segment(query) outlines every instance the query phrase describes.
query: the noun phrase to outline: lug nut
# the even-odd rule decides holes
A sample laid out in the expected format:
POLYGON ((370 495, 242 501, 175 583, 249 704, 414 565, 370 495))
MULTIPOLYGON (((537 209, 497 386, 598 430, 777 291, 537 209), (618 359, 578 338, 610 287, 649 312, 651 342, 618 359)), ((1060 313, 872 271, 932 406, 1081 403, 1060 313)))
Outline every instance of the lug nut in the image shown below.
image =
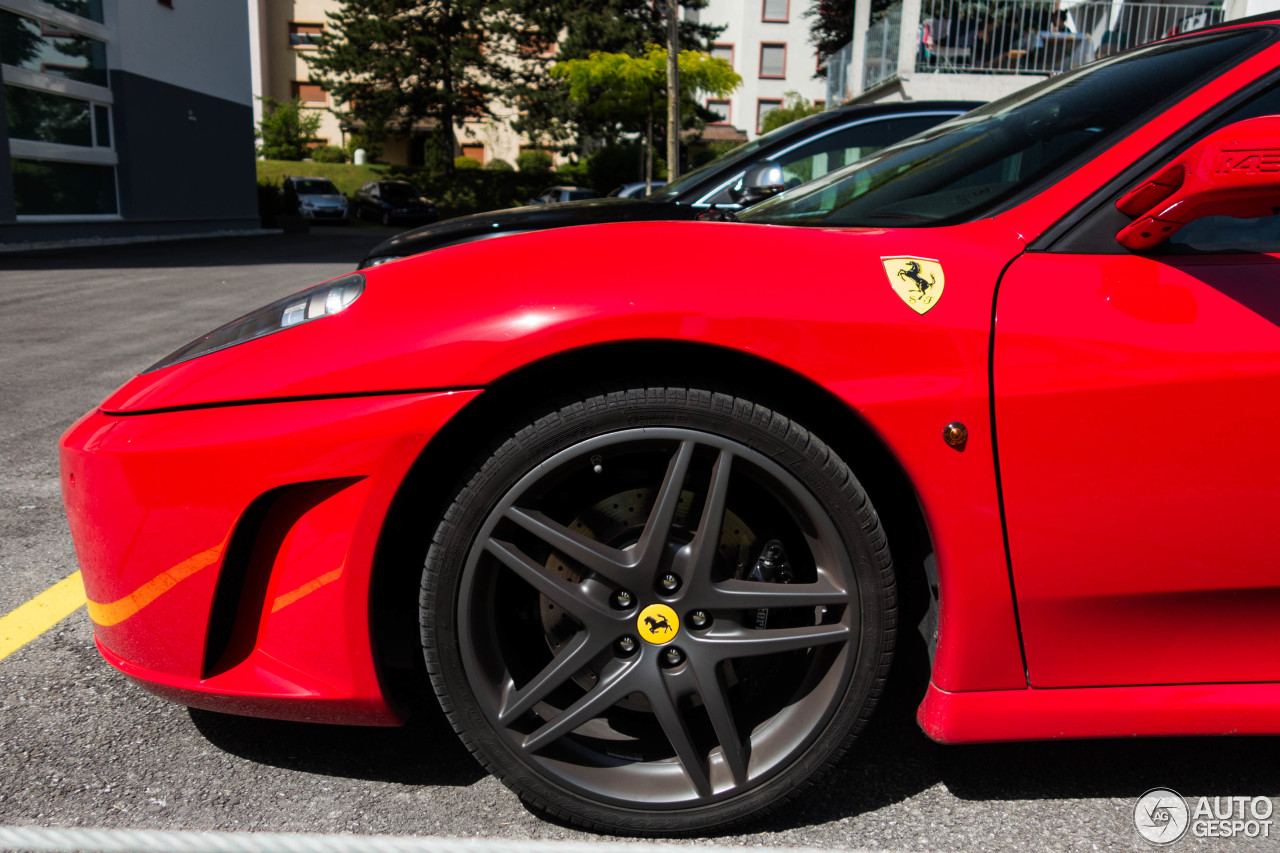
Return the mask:
POLYGON ((637 645, 637 640, 630 636, 624 636, 618 640, 617 645, 618 650, 622 655, 627 656, 635 652, 637 645))
POLYGON ((687 620, 691 626, 696 629, 701 629, 706 627, 710 624, 711 620, 710 614, 702 610, 697 610, 688 615, 687 620))
POLYGON ((667 573, 660 579, 659 584, 660 588, 665 592, 672 593, 679 589, 681 581, 674 573, 667 573))
POLYGON ((631 607, 634 600, 632 595, 628 591, 620 590, 613 595, 613 604, 616 609, 627 609, 631 607))
POLYGON ((684 661, 684 653, 678 648, 673 646, 667 648, 664 653, 664 659, 666 664, 672 667, 677 666, 684 661))

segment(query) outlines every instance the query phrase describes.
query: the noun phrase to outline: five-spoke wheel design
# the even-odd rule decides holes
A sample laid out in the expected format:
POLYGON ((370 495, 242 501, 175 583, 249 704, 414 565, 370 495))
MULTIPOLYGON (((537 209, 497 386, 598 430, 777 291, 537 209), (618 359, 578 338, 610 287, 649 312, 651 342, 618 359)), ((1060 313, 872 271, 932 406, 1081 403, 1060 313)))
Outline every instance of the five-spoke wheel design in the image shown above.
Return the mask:
MULTIPOLYGON (((695 419, 676 413, 640 427, 596 418, 594 435, 543 424, 545 453, 521 465, 499 450, 455 504, 428 559, 423 634, 435 684, 460 731, 490 767, 535 804, 603 829, 677 831, 719 826, 755 812, 794 787, 841 750, 869 708, 889 643, 884 616, 891 594, 883 551, 843 514, 839 482, 806 482, 805 476, 825 468, 774 434, 695 407, 695 419)), ((875 521, 863 499, 861 514, 875 521)))

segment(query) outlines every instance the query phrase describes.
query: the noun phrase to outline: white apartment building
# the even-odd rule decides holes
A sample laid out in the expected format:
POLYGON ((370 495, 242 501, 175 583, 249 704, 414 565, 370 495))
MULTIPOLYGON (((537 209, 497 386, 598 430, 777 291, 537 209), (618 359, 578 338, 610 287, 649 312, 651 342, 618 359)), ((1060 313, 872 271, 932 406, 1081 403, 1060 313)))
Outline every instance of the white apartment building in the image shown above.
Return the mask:
POLYGON ((809 38, 810 18, 804 14, 815 4, 814 0, 709 0, 709 5, 698 13, 701 22, 727 27, 715 41, 713 55, 726 59, 743 79, 742 87, 728 98, 707 98, 706 105, 724 118, 723 123, 744 130, 750 139, 757 136, 764 113, 781 106, 788 92, 796 92, 809 101, 823 102, 827 84, 814 76, 817 69, 817 53, 809 38))

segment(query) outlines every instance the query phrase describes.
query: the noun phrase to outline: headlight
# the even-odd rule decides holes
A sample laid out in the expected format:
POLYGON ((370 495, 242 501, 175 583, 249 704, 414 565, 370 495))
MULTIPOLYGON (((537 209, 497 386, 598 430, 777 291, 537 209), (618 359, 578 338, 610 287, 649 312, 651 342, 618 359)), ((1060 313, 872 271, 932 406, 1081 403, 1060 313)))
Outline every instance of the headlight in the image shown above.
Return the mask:
POLYGON ((341 312, 358 298, 364 290, 365 280, 361 274, 354 273, 310 288, 270 304, 216 329, 179 349, 143 372, 151 372, 272 334, 285 329, 341 312))
POLYGON ((365 269, 375 267, 387 263, 400 260, 404 256, 384 256, 371 259, 366 262, 362 262, 360 266, 361 269, 365 269))

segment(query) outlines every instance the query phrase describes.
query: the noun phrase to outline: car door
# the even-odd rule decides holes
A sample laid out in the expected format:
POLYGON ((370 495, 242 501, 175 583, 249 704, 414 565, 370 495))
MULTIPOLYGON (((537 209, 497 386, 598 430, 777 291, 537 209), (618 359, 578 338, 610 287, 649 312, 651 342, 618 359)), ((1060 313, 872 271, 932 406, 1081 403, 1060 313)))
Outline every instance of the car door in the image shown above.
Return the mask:
MULTIPOLYGON (((1014 260, 1001 280, 997 300, 993 370, 994 416, 1011 567, 1030 683, 1035 687, 1280 681, 1280 504, 1275 500, 1280 476, 1280 444, 1267 438, 1280 419, 1280 219, 1205 218, 1187 227, 1163 250, 1137 254, 1118 246, 1114 234, 1130 220, 1117 213, 1114 193, 1052 244, 1014 260)), ((1126 190, 1211 129, 1253 115, 1280 113, 1280 95, 1272 88, 1183 141, 1162 160, 1147 164, 1119 189, 1126 190)))

